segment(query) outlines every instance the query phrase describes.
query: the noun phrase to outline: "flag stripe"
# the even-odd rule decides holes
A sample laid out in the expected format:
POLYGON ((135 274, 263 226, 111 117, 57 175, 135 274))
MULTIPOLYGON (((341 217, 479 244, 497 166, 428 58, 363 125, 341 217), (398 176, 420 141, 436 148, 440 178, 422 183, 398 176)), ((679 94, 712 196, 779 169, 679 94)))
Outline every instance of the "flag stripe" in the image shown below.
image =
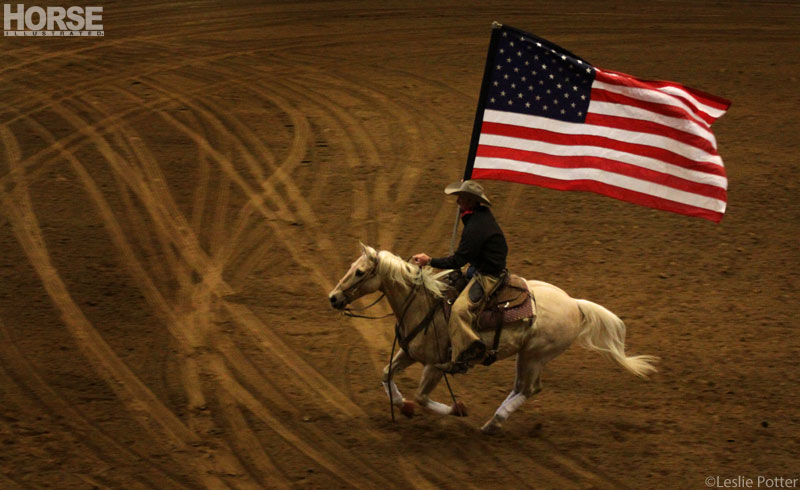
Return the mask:
POLYGON ((707 140, 694 134, 688 133, 672 127, 652 121, 648 121, 617 116, 612 116, 597 114, 593 113, 591 105, 590 106, 590 112, 585 120, 585 124, 613 128, 617 128, 631 131, 663 136, 671 139, 694 147, 704 151, 711 155, 718 155, 715 147, 707 140))
POLYGON ((523 173, 533 174, 559 180, 585 180, 601 182, 620 188, 652 195, 657 197, 704 209, 721 212, 725 210, 725 201, 707 196, 701 196, 696 194, 606 171, 599 169, 588 168, 566 169, 500 158, 476 157, 475 169, 505 169, 523 173))
MULTIPOLYGON (((651 147, 656 150, 663 150, 693 161, 705 162, 722 165, 722 159, 718 156, 663 136, 654 135, 627 130, 560 121, 544 117, 492 110, 487 109, 484 113, 484 121, 502 123, 527 128, 545 130, 560 134, 587 137, 593 136, 611 139, 618 145, 628 145, 627 141, 633 141, 633 145, 651 147)), ((578 141, 577 137, 572 139, 578 141)))
POLYGON ((691 111, 706 120, 709 124, 724 114, 727 108, 722 109, 709 105, 712 101, 699 95, 697 91, 691 91, 677 84, 668 85, 648 83, 628 75, 623 76, 596 68, 596 75, 595 82, 617 87, 617 90, 624 94, 637 94, 649 98, 655 98, 661 96, 679 100, 684 104, 689 107, 691 111))
POLYGON ((709 160, 702 162, 685 157, 668 150, 648 145, 623 141, 606 136, 586 135, 577 135, 544 129, 534 128, 510 124, 495 123, 490 121, 484 121, 481 133, 498 135, 570 146, 593 146, 659 160, 679 167, 688 168, 717 175, 724 175, 724 169, 717 163, 709 160))
POLYGON ((627 97, 642 102, 638 105, 654 104, 663 107, 672 107, 677 110, 685 112, 685 117, 705 126, 709 128, 715 119, 699 110, 687 101, 661 91, 621 85, 616 85, 595 80, 592 85, 593 90, 603 90, 609 93, 627 97))
POLYGON ((669 87, 680 90, 689 94, 703 104, 708 105, 720 111, 724 114, 730 107, 731 101, 721 97, 690 87, 674 82, 659 80, 648 80, 632 76, 624 73, 606 69, 603 69, 602 72, 607 75, 636 80, 641 83, 656 88, 663 89, 669 87))
POLYGON ((716 175, 681 167, 656 159, 596 146, 583 145, 577 146, 569 146, 498 135, 488 134, 481 135, 479 149, 484 146, 504 147, 514 150, 540 153, 557 157, 565 157, 574 156, 578 158, 587 157, 595 157, 618 162, 622 164, 633 165, 670 176, 700 184, 718 187, 723 189, 727 188, 727 178, 723 175, 716 175))
POLYGON ((600 114, 616 115, 645 120, 657 120, 685 131, 702 135, 716 146, 716 141, 708 123, 683 109, 678 107, 647 102, 611 92, 602 89, 594 88, 591 92, 592 99, 590 103, 592 112, 600 114))
POLYGON ((727 194, 723 187, 693 181, 619 161, 595 156, 562 156, 533 151, 527 151, 498 146, 480 145, 477 153, 478 157, 494 158, 517 161, 566 169, 597 169, 606 172, 610 172, 687 192, 701 195, 724 201, 727 194))
POLYGON ((723 216, 724 208, 720 211, 716 211, 661 198, 650 194, 614 186, 603 182, 594 181, 570 180, 555 179, 544 176, 510 170, 494 168, 474 168, 473 179, 488 179, 509 181, 561 190, 580 191, 587 191, 652 208, 669 211, 685 215, 703 218, 719 223, 723 216))

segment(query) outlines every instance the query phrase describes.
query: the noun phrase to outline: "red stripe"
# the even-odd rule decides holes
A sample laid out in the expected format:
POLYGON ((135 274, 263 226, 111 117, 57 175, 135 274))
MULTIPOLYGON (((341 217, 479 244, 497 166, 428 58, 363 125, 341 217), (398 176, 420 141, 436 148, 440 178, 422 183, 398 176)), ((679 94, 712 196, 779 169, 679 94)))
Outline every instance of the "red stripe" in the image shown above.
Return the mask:
POLYGON ((577 156, 555 156, 538 152, 526 151, 486 145, 479 145, 477 152, 477 156, 492 158, 500 158, 543 165, 551 167, 568 169, 587 168, 598 169, 658 184, 679 190, 720 200, 727 201, 727 195, 726 190, 717 186, 690 181, 682 178, 629 164, 599 157, 577 156))
MULTIPOLYGON (((597 70, 595 80, 606 83, 615 85, 648 90, 658 90, 659 86, 644 82, 623 73, 623 77, 615 77, 602 72, 601 70, 597 70)), ((677 99, 681 101, 692 109, 696 115, 706 121, 710 124, 714 122, 717 118, 705 112, 696 105, 694 101, 676 94, 669 94, 662 92, 660 93, 677 99)), ((678 84, 672 84, 668 86, 674 86, 692 92, 685 87, 678 84)))
POLYGON ((586 118, 585 123, 592 125, 626 130, 667 137, 680 142, 700 149, 712 155, 718 155, 716 148, 707 140, 699 136, 651 121, 599 114, 589 113, 586 118))
POLYGON ((586 191, 653 208, 706 219, 717 223, 721 221, 723 214, 718 212, 683 204, 630 190, 595 181, 581 180, 564 181, 545 177, 507 170, 474 168, 471 178, 480 179, 501 180, 539 186, 559 190, 586 191))
POLYGON ((709 123, 705 119, 697 117, 696 115, 680 107, 671 105, 645 101, 620 94, 597 88, 591 88, 591 101, 605 102, 630 106, 642 109, 662 115, 675 118, 690 120, 696 123, 704 130, 710 134, 713 133, 708 129, 709 123))
POLYGON ((725 172, 723 167, 714 163, 696 161, 666 150, 646 145, 624 142, 600 136, 563 134, 545 130, 483 121, 481 133, 506 136, 569 146, 585 145, 611 149, 636 155, 650 157, 679 167, 721 176, 725 176, 725 172))
POLYGON ((605 76, 610 73, 615 74, 621 77, 626 77, 630 79, 635 80, 655 88, 660 88, 668 86, 678 88, 688 92, 705 104, 713 107, 719 110, 727 111, 732 103, 730 100, 690 87, 675 82, 659 80, 649 80, 636 77, 620 72, 605 69, 601 70, 597 69, 596 71, 603 72, 605 76))

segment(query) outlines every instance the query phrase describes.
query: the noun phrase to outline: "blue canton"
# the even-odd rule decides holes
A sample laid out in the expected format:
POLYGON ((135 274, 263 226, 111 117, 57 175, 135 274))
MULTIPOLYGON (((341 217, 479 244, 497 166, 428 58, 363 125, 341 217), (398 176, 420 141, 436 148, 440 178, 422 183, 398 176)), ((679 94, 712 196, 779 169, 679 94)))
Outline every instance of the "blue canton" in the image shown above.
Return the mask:
POLYGON ((591 87, 596 72, 591 65, 559 47, 548 42, 512 28, 501 27, 495 50, 489 89, 485 103, 486 109, 491 109, 545 117, 568 122, 581 123, 585 120, 590 99, 591 87))

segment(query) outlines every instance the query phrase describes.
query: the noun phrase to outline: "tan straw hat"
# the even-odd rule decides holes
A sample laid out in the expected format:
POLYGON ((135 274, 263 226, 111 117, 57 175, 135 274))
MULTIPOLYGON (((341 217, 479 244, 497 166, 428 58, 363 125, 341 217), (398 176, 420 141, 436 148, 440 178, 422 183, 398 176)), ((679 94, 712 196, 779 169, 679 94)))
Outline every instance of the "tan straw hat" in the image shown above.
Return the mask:
POLYGON ((444 191, 447 194, 459 194, 464 193, 473 195, 479 198, 481 202, 491 207, 491 203, 484 193, 483 187, 478 183, 472 180, 465 180, 467 181, 453 183, 447 186, 444 191))

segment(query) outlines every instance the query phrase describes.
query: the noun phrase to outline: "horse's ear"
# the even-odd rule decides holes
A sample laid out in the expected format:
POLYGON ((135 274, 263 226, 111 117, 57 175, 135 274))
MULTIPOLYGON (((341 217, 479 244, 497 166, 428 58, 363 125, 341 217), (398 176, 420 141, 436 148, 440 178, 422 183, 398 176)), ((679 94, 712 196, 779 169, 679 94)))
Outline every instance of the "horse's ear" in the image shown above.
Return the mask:
POLYGON ((359 242, 360 246, 362 250, 362 254, 364 255, 371 260, 373 260, 377 257, 377 253, 374 248, 368 246, 363 244, 364 243, 359 242))

